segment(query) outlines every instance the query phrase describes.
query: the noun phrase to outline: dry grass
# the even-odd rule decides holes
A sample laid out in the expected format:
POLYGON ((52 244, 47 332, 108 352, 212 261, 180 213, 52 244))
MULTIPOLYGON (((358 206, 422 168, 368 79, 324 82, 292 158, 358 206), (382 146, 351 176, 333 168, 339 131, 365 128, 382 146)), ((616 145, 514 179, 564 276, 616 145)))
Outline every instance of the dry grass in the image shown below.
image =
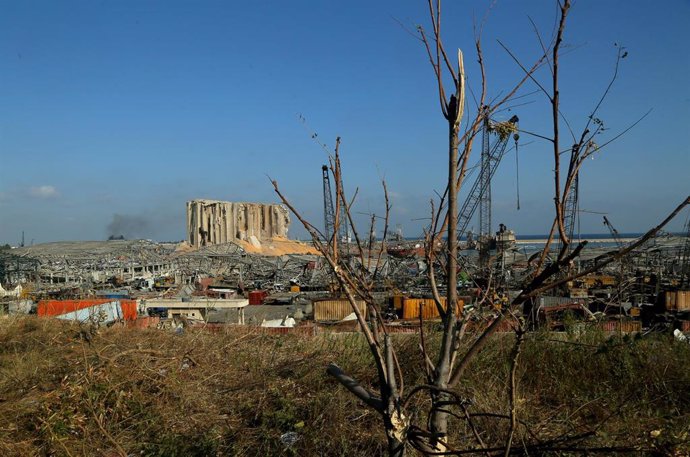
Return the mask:
MULTIPOLYGON (((0 330, 0 455, 105 455, 136 454, 166 456, 213 455, 271 455, 294 451, 299 454, 320 448, 346 455, 369 455, 380 453, 381 439, 376 426, 376 417, 363 411, 349 394, 340 390, 325 374, 323 366, 334 358, 346 364, 363 353, 358 337, 315 346, 301 337, 263 335, 238 331, 218 334, 190 332, 180 335, 160 331, 119 328, 104 329, 87 343, 80 336, 78 327, 58 321, 24 318, 1 322, 0 330), (301 439, 289 450, 280 440, 281 434, 297 431, 301 439), (354 435, 360 436, 362 441, 349 440, 354 435)), ((366 360, 361 361, 360 370, 366 370, 366 360)))
MULTIPOLYGON (((76 326, 47 319, 16 318, 0 321, 0 456, 150 455, 155 456, 257 455, 328 455, 361 456, 381 455, 385 449, 378 418, 325 374, 326 363, 334 361, 364 382, 373 385, 376 381, 363 340, 357 335, 337 335, 312 337, 267 335, 238 330, 223 333, 189 332, 179 335, 160 331, 122 328, 103 329, 86 342, 76 326), (290 431, 300 438, 289 447, 280 438, 290 431)), ((553 335, 532 334, 525 345, 520 376, 520 416, 529 426, 518 429, 518 438, 526 437, 528 430, 544 439, 564 433, 575 433, 602 422, 592 445, 643 445, 663 452, 682 451, 683 432, 687 438, 690 414, 690 349, 665 338, 606 340, 599 332, 570 338, 567 343, 550 341, 553 335), (662 430, 656 439, 648 435, 655 430, 662 430)), ((498 335, 480 355, 458 391, 472 401, 471 412, 507 412, 506 377, 512 335, 498 335)), ((415 336, 399 334, 396 339, 408 386, 421 382, 415 336)), ((504 436, 506 420, 477 417, 487 443, 500 443, 504 436)), ((464 427, 458 427, 457 442, 473 443, 464 427)), ((413 406, 422 414, 427 400, 421 396, 413 406)))
MULTIPOLYGON (((630 447, 639 449, 641 454, 690 456, 690 345, 677 343, 668 334, 644 337, 607 335, 595 329, 576 335, 545 333, 530 334, 524 346, 518 374, 518 416, 524 423, 519 429, 520 438, 527 442, 543 441, 592 432, 596 434, 578 444, 593 447, 630 447)), ((478 357, 470 373, 460 389, 466 397, 474 400, 473 410, 508 414, 507 384, 510 351, 515 337, 505 334, 502 342, 499 337, 478 357)), ((508 424, 505 418, 483 418, 478 422, 487 433, 486 441, 500 445, 508 424)))

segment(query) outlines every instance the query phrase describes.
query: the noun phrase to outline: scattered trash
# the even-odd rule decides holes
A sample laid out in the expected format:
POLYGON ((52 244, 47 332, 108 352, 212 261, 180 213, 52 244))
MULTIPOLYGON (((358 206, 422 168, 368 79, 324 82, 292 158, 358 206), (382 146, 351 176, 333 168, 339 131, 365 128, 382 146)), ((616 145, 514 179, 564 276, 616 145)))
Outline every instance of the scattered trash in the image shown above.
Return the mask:
POLYGON ((296 321, 294 318, 286 316, 285 318, 281 319, 276 319, 264 320, 261 325, 261 327, 286 327, 290 328, 295 327, 296 321))
POLYGON ((299 434, 297 432, 291 431, 285 433, 281 435, 280 439, 282 443, 286 445, 286 447, 290 447, 296 443, 300 438, 299 434))
POLYGON ((686 342, 690 343, 690 339, 681 332, 681 330, 677 329, 675 329, 673 333, 676 340, 682 342, 686 342))

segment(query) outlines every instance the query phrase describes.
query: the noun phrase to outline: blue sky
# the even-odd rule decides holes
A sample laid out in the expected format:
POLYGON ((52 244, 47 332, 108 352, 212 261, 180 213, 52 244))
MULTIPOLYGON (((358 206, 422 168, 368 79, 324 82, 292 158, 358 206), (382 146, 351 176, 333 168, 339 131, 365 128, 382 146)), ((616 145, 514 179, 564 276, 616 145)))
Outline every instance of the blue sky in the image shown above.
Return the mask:
MULTIPOLYGON (((184 202, 197 197, 239 201, 277 201, 266 175, 276 178, 284 191, 309 219, 322 223, 321 170, 326 154, 310 136, 313 131, 329 147, 341 135, 346 189, 360 188, 357 212, 383 214, 380 178, 385 177, 392 196, 391 226, 401 224, 407 237, 419 234, 434 190, 442 191, 445 172, 446 124, 439 111, 433 76, 421 44, 401 27, 428 26, 426 1, 217 1, 0 1, 0 242, 17 243, 24 229, 27 242, 106 238, 111 222, 124 221, 128 235, 163 240, 184 239, 184 202)), ((690 52, 690 1, 578 1, 573 7, 566 34, 569 51, 562 61, 562 110, 576 129, 582 125, 611 76, 618 42, 628 49, 618 80, 600 113, 613 136, 652 108, 646 120, 585 165, 581 179, 581 209, 605 213, 620 232, 640 232, 660 219, 689 194, 690 150, 686 133, 690 122, 690 52)), ((547 233, 552 215, 552 161, 548 143, 522 135, 519 170, 521 210, 516 209, 516 171, 514 151, 505 158, 493 180, 494 223, 503 222, 521 234, 547 233)), ((528 16, 549 36, 557 13, 552 1, 497 2, 490 13, 482 34, 491 98, 519 79, 520 71, 495 41, 501 39, 526 63, 538 57, 539 49, 528 16)), ((463 48, 470 86, 478 86, 471 25, 485 16, 488 1, 444 2, 444 37, 448 49, 463 48)), ((543 95, 535 94, 520 100, 528 103, 502 115, 518 114, 525 130, 549 133, 549 108, 543 95)), ((605 232, 600 216, 582 212, 580 220, 582 232, 605 232)), ((290 234, 303 237, 304 231, 293 223, 290 234)), ((686 214, 669 228, 680 231, 686 214)), ((536 90, 529 84, 522 94, 536 90)), ((546 82, 547 72, 537 75, 546 82)))

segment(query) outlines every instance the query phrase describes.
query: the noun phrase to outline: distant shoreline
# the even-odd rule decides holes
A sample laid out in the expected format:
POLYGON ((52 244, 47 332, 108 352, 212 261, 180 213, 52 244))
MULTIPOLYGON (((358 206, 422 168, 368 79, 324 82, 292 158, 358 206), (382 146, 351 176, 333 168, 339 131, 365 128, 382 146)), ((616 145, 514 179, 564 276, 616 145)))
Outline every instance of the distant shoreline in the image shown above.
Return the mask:
MULTIPOLYGON (((579 241, 586 241, 589 243, 611 243, 616 241, 611 237, 606 238, 579 238, 573 241, 581 242, 579 241)), ((521 239, 517 239, 516 242, 518 244, 544 244, 547 242, 547 238, 540 239, 525 238, 521 239)), ((620 243, 629 243, 635 241, 640 237, 631 237, 629 238, 619 238, 620 243)), ((555 237, 553 241, 557 242, 559 238, 555 237)))

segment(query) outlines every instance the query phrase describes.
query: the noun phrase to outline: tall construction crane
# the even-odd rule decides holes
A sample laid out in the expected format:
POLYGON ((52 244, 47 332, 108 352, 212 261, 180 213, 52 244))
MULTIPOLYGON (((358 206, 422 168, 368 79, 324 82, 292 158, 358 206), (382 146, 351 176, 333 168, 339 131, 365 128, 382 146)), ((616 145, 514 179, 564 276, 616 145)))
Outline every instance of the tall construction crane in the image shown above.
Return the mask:
POLYGON ((681 272, 680 285, 681 290, 682 290, 690 285, 690 220, 686 221, 685 234, 685 241, 682 256, 681 272))
MULTIPOLYGON (((484 119, 482 131, 482 141, 481 164, 479 175, 472 185, 468 195, 460 209, 458 219, 458 232, 459 236, 465 232, 478 206, 480 210, 479 254, 481 267, 486 267, 488 263, 491 235, 491 180, 501 160, 505 154, 510 134, 517 131, 517 124, 519 120, 517 116, 513 116, 509 121, 501 123, 492 123, 487 115, 484 119), (491 137, 492 133, 497 137, 492 144, 491 137)), ((516 142, 518 135, 513 135, 516 142)))
POLYGON ((324 235, 327 242, 333 234, 334 224, 334 209, 328 167, 324 164, 322 167, 323 190, 324 210, 324 235))
MULTIPOLYGON (((331 189, 329 169, 325 164, 322 167, 323 190, 324 206, 324 225, 326 241, 329 241, 334 234, 335 220, 335 212, 333 198, 333 194, 331 189)), ((348 234, 347 213, 342 203, 340 206, 340 212, 338 232, 337 237, 342 241, 347 242, 348 234)))
MULTIPOLYGON (((571 240, 574 234, 574 230, 578 212, 579 192, 579 174, 575 176, 575 177, 566 197, 564 209, 564 225, 565 233, 568 239, 571 240)), ((563 244, 563 240, 559 238, 558 251, 559 253, 561 251, 563 244)))
POLYGON ((610 232, 612 237, 616 243, 617 247, 619 248, 623 247, 623 243, 620 237, 619 233, 615 228, 610 222, 606 216, 603 216, 604 224, 606 225, 610 232))

